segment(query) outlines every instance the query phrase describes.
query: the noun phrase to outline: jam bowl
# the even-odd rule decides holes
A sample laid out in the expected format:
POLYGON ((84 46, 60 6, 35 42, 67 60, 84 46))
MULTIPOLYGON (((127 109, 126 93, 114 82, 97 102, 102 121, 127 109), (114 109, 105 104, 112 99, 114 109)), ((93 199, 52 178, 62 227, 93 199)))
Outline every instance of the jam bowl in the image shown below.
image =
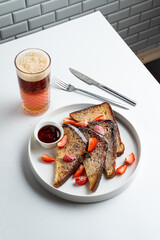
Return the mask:
POLYGON ((34 135, 36 140, 38 141, 41 146, 48 149, 50 148, 54 148, 58 142, 62 139, 64 133, 63 129, 61 125, 52 121, 46 121, 38 123, 34 131, 34 135))

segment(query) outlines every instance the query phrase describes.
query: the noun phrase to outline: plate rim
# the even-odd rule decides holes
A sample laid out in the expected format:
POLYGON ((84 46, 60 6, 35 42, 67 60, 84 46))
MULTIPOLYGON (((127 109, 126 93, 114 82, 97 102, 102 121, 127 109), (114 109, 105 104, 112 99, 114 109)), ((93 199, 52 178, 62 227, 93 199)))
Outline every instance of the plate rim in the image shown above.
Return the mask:
MULTIPOLYGON (((39 175, 35 169, 32 163, 31 156, 31 147, 30 149, 32 138, 34 138, 34 130, 33 130, 28 142, 28 154, 29 164, 31 168, 32 172, 39 183, 47 190, 53 194, 61 198, 74 202, 85 203, 89 203, 103 201, 111 198, 117 195, 123 191, 133 179, 137 173, 138 169, 139 169, 141 152, 141 142, 138 134, 135 128, 131 122, 128 119, 118 112, 112 109, 116 117, 117 114, 121 122, 122 117, 126 122, 127 120, 127 128, 129 124, 130 125, 134 131, 134 138, 136 138, 137 145, 138 149, 138 161, 135 169, 133 173, 127 179, 124 183, 122 183, 113 190, 109 192, 105 193, 101 193, 97 195, 88 195, 90 196, 84 195, 80 195, 67 193, 58 188, 55 188, 51 185, 45 182, 39 175)), ((55 112, 58 111, 62 112, 63 108, 69 108, 73 107, 77 108, 77 106, 85 105, 87 107, 93 106, 98 104, 86 103, 74 103, 76 104, 71 104, 57 108, 52 111, 42 118, 37 122, 34 128, 42 121, 46 119, 55 112)))

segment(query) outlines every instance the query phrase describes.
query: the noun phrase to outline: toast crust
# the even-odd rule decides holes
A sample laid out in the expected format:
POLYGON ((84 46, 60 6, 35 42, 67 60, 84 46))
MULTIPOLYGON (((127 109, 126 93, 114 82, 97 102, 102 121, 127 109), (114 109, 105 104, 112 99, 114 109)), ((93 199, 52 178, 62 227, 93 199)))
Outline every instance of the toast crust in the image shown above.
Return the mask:
POLYGON ((125 147, 122 141, 121 140, 119 129, 117 124, 116 121, 114 114, 111 107, 109 103, 105 102, 104 103, 90 107, 77 111, 70 113, 70 117, 77 121, 81 122, 82 121, 92 121, 99 116, 103 114, 104 115, 105 115, 108 120, 112 120, 113 122, 115 131, 117 148, 116 153, 117 151, 117 156, 119 156, 123 154, 125 149, 125 147))
POLYGON ((61 148, 57 147, 56 165, 55 172, 55 177, 53 186, 57 188, 64 184, 69 177, 76 171, 83 160, 83 156, 86 150, 87 142, 87 141, 83 134, 75 127, 71 125, 67 124, 63 124, 64 134, 65 135, 67 135, 67 142, 65 146, 61 148), (75 160, 72 162, 65 162, 64 163, 63 158, 66 153, 72 154, 72 155, 76 156, 76 160, 75 160))

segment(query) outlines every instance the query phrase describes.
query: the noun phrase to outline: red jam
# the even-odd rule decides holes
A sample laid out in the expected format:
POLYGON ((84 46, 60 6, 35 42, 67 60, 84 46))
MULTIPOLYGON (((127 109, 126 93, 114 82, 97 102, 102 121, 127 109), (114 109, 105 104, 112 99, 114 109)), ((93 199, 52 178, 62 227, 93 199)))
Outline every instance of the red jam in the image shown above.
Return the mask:
POLYGON ((60 130, 56 127, 51 125, 47 125, 43 127, 38 131, 38 137, 40 140, 41 141, 45 143, 52 143, 57 141, 60 137, 60 130))

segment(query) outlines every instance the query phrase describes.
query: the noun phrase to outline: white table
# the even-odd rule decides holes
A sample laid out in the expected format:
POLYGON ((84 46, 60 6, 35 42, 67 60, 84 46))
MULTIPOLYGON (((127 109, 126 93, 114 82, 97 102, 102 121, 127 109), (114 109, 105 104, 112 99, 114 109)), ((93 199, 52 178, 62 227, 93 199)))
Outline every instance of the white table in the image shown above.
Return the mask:
MULTIPOLYGON (((0 46, 0 66, 1 72, 0 79, 1 83, 0 94, 0 116, 1 126, 0 135, 1 154, 0 161, 0 240, 21 239, 25 240, 32 239, 52 239, 56 240, 65 239, 74 239, 78 240, 87 239, 114 239, 133 240, 137 239, 158 240, 159 236, 160 192, 160 156, 159 152, 160 118, 160 86, 100 13, 98 12, 63 24, 47 30, 4 44, 0 46), (90 204, 79 204, 63 200, 51 194, 40 185, 32 174, 28 161, 27 143, 35 125, 43 116, 33 117, 25 115, 21 110, 19 90, 13 62, 15 55, 21 50, 30 47, 37 47, 45 50, 52 56, 52 73, 68 82, 118 101, 119 100, 93 86, 89 86, 78 80, 69 72, 68 68, 72 67, 86 74, 137 101, 137 107, 130 106, 129 111, 116 107, 112 107, 133 123, 141 139, 142 150, 139 170, 134 180, 127 189, 115 197, 106 201, 90 204)), ((51 104, 47 114, 57 108, 74 103, 100 103, 100 101, 77 93, 69 93, 61 91, 52 87, 51 104)))

